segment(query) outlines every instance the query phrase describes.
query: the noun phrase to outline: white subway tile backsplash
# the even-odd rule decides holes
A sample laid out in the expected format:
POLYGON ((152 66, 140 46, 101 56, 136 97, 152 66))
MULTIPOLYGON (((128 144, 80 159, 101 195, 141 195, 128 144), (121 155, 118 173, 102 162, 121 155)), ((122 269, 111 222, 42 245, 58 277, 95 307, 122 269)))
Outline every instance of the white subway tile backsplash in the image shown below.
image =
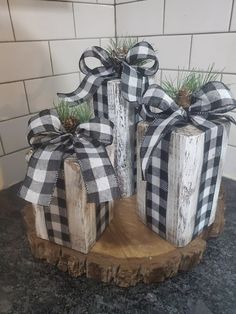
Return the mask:
MULTIPOLYGON (((229 144, 236 147, 236 124, 235 126, 232 122, 231 125, 229 139, 229 144)), ((234 111, 227 114, 230 115, 235 119, 236 122, 236 112, 234 111)))
POLYGON ((71 3, 66 3, 55 1, 51 1, 13 0, 9 0, 11 13, 16 40, 27 40, 48 39, 71 38, 75 37, 75 32, 74 27, 72 5, 71 3))
POLYGON ((0 143, 0 156, 4 155, 4 153, 1 142, 0 143))
POLYGON ((222 81, 229 87, 235 98, 236 98, 236 74, 234 75, 224 74, 222 77, 222 81))
POLYGON ((111 37, 115 36, 114 6, 97 4, 91 4, 75 3, 74 6, 75 19, 76 29, 76 33, 78 38, 104 37, 111 37))
POLYGON ((149 0, 147 1, 143 1, 118 5, 116 9, 117 15, 117 36, 140 36, 151 35, 162 34, 163 30, 163 18, 164 0, 149 0))
POLYGON ((183 71, 173 70, 175 71, 167 70, 162 70, 162 82, 167 81, 173 81, 174 84, 176 84, 179 76, 179 78, 184 77, 190 72, 188 71, 183 71))
MULTIPOLYGON (((115 0, 116 2, 116 4, 120 4, 130 2, 137 2, 137 0, 115 0)), ((140 0, 138 0, 138 1, 139 1, 140 0)))
POLYGON ((29 78, 45 76, 52 74, 48 44, 47 42, 19 42, 15 43, 0 43, 0 83, 3 82, 15 81, 29 78))
POLYGON ((235 161, 236 155, 236 147, 230 146, 228 146, 227 151, 225 163, 224 168, 224 172, 223 174, 224 176, 234 180, 236 180, 236 165, 235 161))
POLYGON ((103 4, 111 4, 112 5, 113 4, 114 6, 114 0, 98 0, 98 3, 103 4))
POLYGON ((9 153, 28 147, 28 145, 26 137, 27 125, 29 119, 29 115, 24 117, 16 118, 17 119, 1 122, 0 123, 0 134, 2 141, 3 146, 6 153, 9 153))
POLYGON ((234 3, 232 15, 231 25, 230 30, 232 31, 236 31, 236 3, 234 0, 234 3))
POLYGON ((27 114, 28 112, 27 100, 26 97, 23 82, 16 82, 14 83, 0 84, 0 121, 16 117, 27 114))
POLYGON ((10 15, 8 9, 8 7, 7 0, 0 0, 0 41, 10 41, 14 40, 13 32, 11 24, 10 15))
POLYGON ((216 70, 233 73, 236 72, 236 60, 235 56, 236 46, 236 33, 224 33, 220 34, 213 34, 193 35, 193 41, 191 59, 191 67, 196 68, 207 70, 210 64, 216 63, 214 67, 216 70))
POLYGON ((68 93, 76 89, 80 82, 79 73, 71 74, 51 77, 26 81, 26 91, 28 96, 29 106, 31 112, 37 112, 41 110, 51 108, 55 105, 52 104, 58 102, 57 92, 68 93))
MULTIPOLYGON (((82 54, 86 49, 94 45, 99 46, 99 39, 83 39, 79 40, 72 40, 58 41, 54 41, 50 42, 51 53, 53 66, 54 74, 59 74, 64 73, 75 72, 79 70, 79 61, 82 54)), ((94 62, 95 58, 94 57, 92 61, 89 57, 86 61, 90 66, 97 65, 97 62, 94 62)))
POLYGON ((28 149, 13 153, 9 155, 4 156, 0 158, 0 190, 6 188, 23 180, 25 176, 26 170, 26 165, 25 156, 28 150, 26 150, 28 149))
MULTIPOLYGON (((103 38, 101 40, 101 47, 105 49, 107 49, 108 45, 109 47, 111 42, 111 38, 103 38)), ((112 38, 114 41, 115 39, 116 38, 112 38)))
POLYGON ((232 2, 232 0, 180 0, 176 1, 170 0, 166 0, 165 15, 165 21, 164 32, 173 34, 180 33, 212 32, 223 31, 228 31, 232 2))
POLYGON ((191 40, 191 36, 187 35, 181 35, 177 36, 158 36, 145 38, 149 43, 153 45, 154 49, 157 50, 160 68, 170 69, 174 69, 178 68, 183 69, 188 69, 189 59, 190 48, 191 40))

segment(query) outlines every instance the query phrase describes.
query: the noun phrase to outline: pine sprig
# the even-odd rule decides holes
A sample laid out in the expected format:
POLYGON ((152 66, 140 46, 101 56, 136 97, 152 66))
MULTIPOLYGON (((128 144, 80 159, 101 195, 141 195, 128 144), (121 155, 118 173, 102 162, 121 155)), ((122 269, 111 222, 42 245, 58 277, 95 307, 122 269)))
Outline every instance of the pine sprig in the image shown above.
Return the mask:
POLYGON ((85 123, 90 121, 93 116, 93 114, 90 108, 87 103, 83 103, 77 106, 73 107, 73 111, 72 112, 73 116, 77 118, 78 119, 80 123, 85 123))
POLYGON ((162 86, 164 90, 172 99, 177 100, 179 92, 183 90, 187 91, 190 95, 201 88, 206 83, 211 81, 215 81, 219 79, 220 72, 216 71, 214 71, 214 64, 208 67, 207 72, 208 73, 204 73, 194 70, 196 69, 192 69, 190 73, 186 73, 186 71, 179 71, 178 69, 178 74, 176 80, 170 79, 166 79, 162 82, 162 86))
POLYGON ((109 51, 110 56, 115 57, 113 56, 119 57, 120 55, 125 56, 128 52, 134 45, 138 43, 138 42, 137 38, 129 37, 125 38, 110 39, 110 42, 107 48, 108 53, 109 51))
POLYGON ((57 111, 60 121, 61 119, 62 124, 65 124, 66 121, 71 118, 78 120, 78 123, 84 123, 89 121, 93 116, 93 114, 88 104, 85 102, 78 105, 74 106, 71 107, 66 101, 62 100, 55 106, 55 107, 57 111))

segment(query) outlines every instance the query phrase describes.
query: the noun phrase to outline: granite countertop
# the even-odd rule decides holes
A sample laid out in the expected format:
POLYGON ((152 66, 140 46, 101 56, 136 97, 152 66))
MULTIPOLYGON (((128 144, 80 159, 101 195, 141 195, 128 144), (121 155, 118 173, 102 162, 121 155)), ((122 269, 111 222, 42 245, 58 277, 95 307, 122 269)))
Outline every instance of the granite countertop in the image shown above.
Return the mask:
POLYGON ((84 277, 78 278, 72 278, 53 267, 36 260, 32 257, 26 237, 20 210, 24 205, 24 201, 15 197, 17 186, 0 192, 0 313, 10 313, 15 314, 22 313, 45 314, 49 313, 58 314, 106 313, 139 314, 157 313, 166 314, 210 314, 236 314, 236 308, 236 186, 236 182, 224 178, 227 206, 225 231, 219 238, 208 241, 208 246, 202 262, 190 272, 181 273, 176 277, 159 284, 146 285, 142 284, 129 288, 121 288, 97 282, 84 277))

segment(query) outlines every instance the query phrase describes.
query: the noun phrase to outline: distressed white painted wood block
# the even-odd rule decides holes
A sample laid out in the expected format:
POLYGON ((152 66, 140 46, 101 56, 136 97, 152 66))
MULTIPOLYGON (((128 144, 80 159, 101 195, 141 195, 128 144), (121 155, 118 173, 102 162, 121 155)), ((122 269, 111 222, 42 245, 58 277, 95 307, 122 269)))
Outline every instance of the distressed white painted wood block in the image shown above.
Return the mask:
MULTIPOLYGON (((97 239, 97 229, 96 208, 96 204, 92 203, 87 203, 87 194, 84 182, 79 165, 73 157, 69 157, 64 162, 65 186, 68 221, 71 245, 71 248, 82 253, 88 253, 91 248, 95 243, 97 239)), ((36 205, 32 205, 35 212, 35 227, 37 236, 42 239, 49 240, 45 220, 43 206, 36 205)), ((107 147, 108 154, 113 165, 114 162, 114 153, 113 144, 107 147)), ((109 218, 108 225, 113 218, 113 202, 109 202, 109 218)), ((29 160, 32 151, 26 156, 26 160, 29 160)), ((106 229, 104 224, 101 233, 106 229)))
POLYGON ((135 145, 135 110, 134 105, 129 104, 121 95, 121 87, 120 89, 121 81, 117 79, 113 80, 107 82, 108 96, 108 109, 109 119, 114 123, 114 127, 113 134, 114 138, 113 142, 114 148, 114 167, 117 175, 118 181, 119 186, 123 197, 128 197, 134 194, 134 167, 135 145))
MULTIPOLYGON (((188 125, 183 127, 175 129, 171 135, 169 151, 168 174, 168 193, 166 219, 166 239, 174 245, 178 247, 182 247, 188 244, 192 239, 195 223, 195 219, 198 201, 200 182, 200 178, 203 161, 204 143, 205 141, 204 132, 192 125, 188 125)), ((142 222, 146 224, 146 181, 142 181, 140 155, 140 147, 148 125, 145 121, 138 124, 137 133, 137 200, 138 204, 137 209, 137 213, 142 222)), ((227 145, 230 126, 230 122, 224 122, 224 130, 221 157, 214 196, 212 209, 209 224, 210 225, 214 222, 216 211, 220 186, 227 145)))

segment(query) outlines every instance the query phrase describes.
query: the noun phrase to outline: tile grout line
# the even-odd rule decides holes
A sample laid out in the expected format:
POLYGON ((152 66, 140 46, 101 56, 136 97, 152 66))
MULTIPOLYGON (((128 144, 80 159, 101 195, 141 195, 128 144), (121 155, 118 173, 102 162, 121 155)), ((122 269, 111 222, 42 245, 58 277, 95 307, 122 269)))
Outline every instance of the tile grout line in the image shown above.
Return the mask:
POLYGON ((6 153, 4 148, 3 143, 1 136, 0 137, 0 143, 2 148, 3 154, 1 157, 6 155, 6 153))
MULTIPOLYGON (((231 32, 225 31, 219 31, 217 32, 204 32, 198 33, 200 32, 192 33, 169 33, 161 34, 163 33, 158 34, 154 34, 148 35, 147 34, 133 35, 119 36, 120 38, 127 37, 125 38, 132 37, 136 37, 134 36, 141 37, 162 37, 167 36, 165 37, 172 36, 183 36, 187 35, 189 36, 194 35, 198 35, 202 36, 207 35, 214 35, 221 34, 219 35, 228 34, 236 34, 236 31, 229 31, 231 32)), ((79 40, 98 39, 108 39, 113 37, 111 36, 99 36, 97 37, 86 37, 66 38, 57 38, 37 39, 31 39, 21 40, 9 41, 11 40, 0 41, 0 44, 19 43, 32 42, 32 43, 37 42, 56 41, 79 40)))
POLYGON ((14 40, 15 41, 16 41, 16 37, 14 28, 12 18, 10 9, 9 0, 7 0, 7 3, 9 15, 12 29, 14 40))
POLYGON ((162 30, 164 36, 165 30, 165 16, 166 4, 166 0, 164 0, 163 7, 163 21, 162 30))
POLYGON ((74 24, 73 22, 74 26, 75 37, 77 40, 77 32, 76 27, 75 16, 74 3, 72 3, 72 8, 73 16, 73 20, 74 24))
MULTIPOLYGON (((79 71, 74 71, 74 72, 58 73, 60 74, 49 75, 37 77, 27 78, 23 78, 18 80, 14 80, 5 82, 0 82, 0 85, 5 84, 16 83, 16 82, 27 81, 41 79, 55 77, 66 75, 75 74, 79 73, 79 71)), ((227 74, 229 74, 228 72, 227 74)))
POLYGON ((6 153, 2 156, 0 156, 0 158, 3 157, 11 155, 15 153, 17 153, 25 150, 29 148, 31 146, 26 146, 28 147, 21 148, 11 152, 7 153, 6 153))
POLYGON ((115 2, 114 7, 114 20, 115 34, 115 39, 117 42, 117 13, 116 0, 113 1, 115 1, 114 4, 115 2))
POLYGON ((219 35, 228 34, 236 34, 236 31, 230 31, 232 32, 224 31, 213 31, 211 32, 201 32, 183 33, 169 33, 161 34, 163 33, 153 34, 144 34, 134 35, 118 36, 121 37, 132 37, 136 36, 143 37, 153 37, 174 36, 195 35, 203 35, 201 36, 208 35, 214 35, 221 34, 219 35))
MULTIPOLYGON (((90 4, 88 5, 92 4, 95 5, 93 4, 97 4, 97 2, 97 0, 96 1, 96 2, 92 2, 78 1, 80 2, 71 0, 70 1, 64 0, 56 0, 56 2, 61 2, 66 4, 71 3, 76 3, 81 4, 79 3, 84 4, 90 4)), ((114 4, 104 3, 98 3, 99 4, 104 5, 111 6, 114 4)), ((48 2, 55 1, 53 0, 42 0, 40 1, 48 2)))
POLYGON ((97 37, 83 37, 65 38, 57 38, 39 39, 29 39, 23 40, 9 41, 0 41, 0 44, 19 43, 25 43, 33 42, 31 43, 40 42, 44 42, 51 41, 49 42, 56 41, 67 41, 80 40, 97 39, 101 39, 112 38, 112 36, 99 36, 97 37))
POLYGON ((30 110, 29 101, 27 92, 26 87, 25 81, 24 80, 22 81, 23 83, 24 88, 26 99, 28 110, 29 115, 31 113, 30 110))
POLYGON ((231 24, 232 24, 232 20, 234 9, 234 0, 232 0, 231 12, 230 17, 229 23, 228 32, 230 32, 231 24))
POLYGON ((189 52, 189 56, 188 69, 190 70, 191 61, 192 57, 192 51, 193 39, 193 35, 191 35, 190 48, 189 52))
MULTIPOLYGON (((72 72, 68 72, 48 75, 44 76, 28 78, 24 78, 17 80, 8 81, 4 82, 0 82, 0 85, 7 84, 15 83, 18 82, 35 80, 40 79, 56 77, 61 76, 74 74, 78 74, 79 72, 80 71, 76 71, 72 72)), ((168 68, 160 68, 160 70, 171 71, 176 71, 180 70, 183 71, 187 71, 191 72, 193 71, 188 69, 182 68, 178 69, 168 68)), ((229 75, 236 75, 236 72, 222 72, 223 76, 224 74, 229 75)), ((200 70, 194 70, 195 72, 199 72, 208 73, 207 69, 204 69, 200 70)), ((218 73, 217 71, 215 72, 213 70, 213 73, 218 73)))
POLYGON ((148 0, 142 0, 130 1, 126 0, 128 1, 121 3, 117 3, 114 5, 123 5, 136 2, 141 2, 146 1, 148 0))
POLYGON ((48 46, 49 52, 50 61, 52 73, 53 77, 54 75, 54 71, 52 59, 51 48, 49 40, 48 42, 48 46))

